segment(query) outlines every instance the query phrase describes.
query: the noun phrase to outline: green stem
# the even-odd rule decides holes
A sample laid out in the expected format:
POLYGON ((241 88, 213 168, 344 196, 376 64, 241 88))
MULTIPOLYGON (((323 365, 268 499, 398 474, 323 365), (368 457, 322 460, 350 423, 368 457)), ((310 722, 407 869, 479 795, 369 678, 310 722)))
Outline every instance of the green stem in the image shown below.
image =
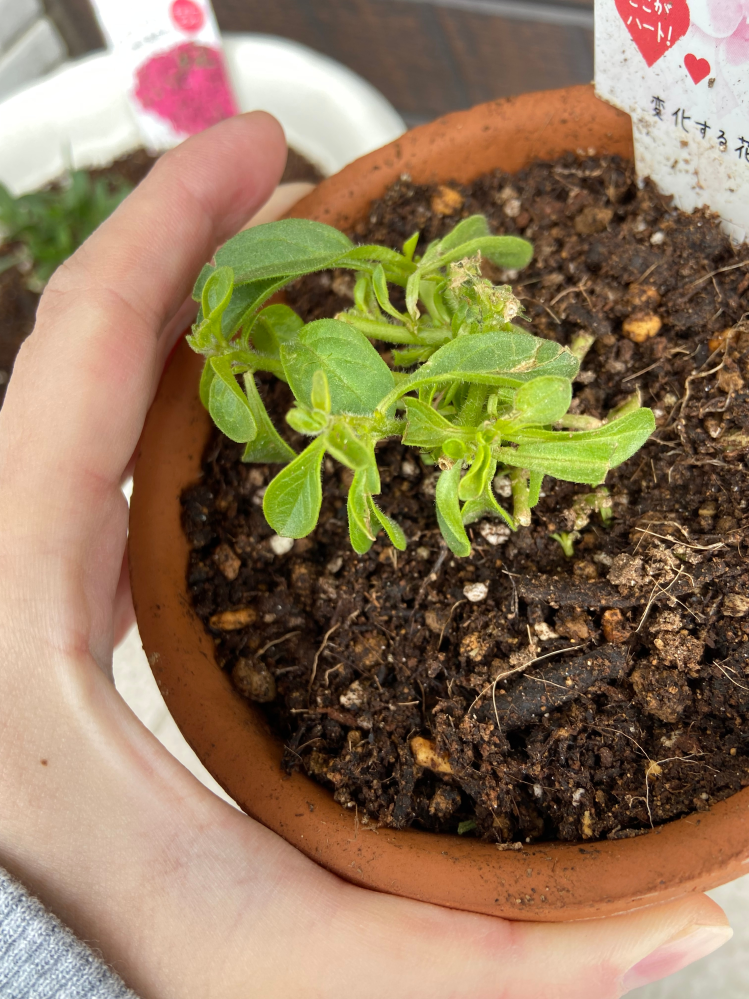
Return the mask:
POLYGON ((570 352, 582 363, 588 352, 595 342, 596 338, 593 334, 584 331, 580 331, 572 337, 569 347, 570 352))
POLYGON ((531 516, 529 488, 528 480, 530 475, 526 469, 513 468, 509 474, 512 489, 514 518, 520 526, 529 526, 531 522, 531 516))
POLYGON ((231 362, 244 366, 244 370, 259 371, 269 371, 285 382, 286 378, 281 360, 250 350, 235 349, 227 352, 225 354, 231 362))
POLYGON ((421 346, 421 342, 403 327, 395 326, 389 323, 372 320, 363 317, 353 316, 348 313, 341 313, 336 317, 341 321, 348 323, 368 337, 379 339, 387 342, 421 346))
POLYGON ((464 426, 477 426, 482 420, 487 400, 491 390, 491 386, 479 384, 472 384, 470 388, 465 402, 460 411, 458 418, 458 422, 464 426))

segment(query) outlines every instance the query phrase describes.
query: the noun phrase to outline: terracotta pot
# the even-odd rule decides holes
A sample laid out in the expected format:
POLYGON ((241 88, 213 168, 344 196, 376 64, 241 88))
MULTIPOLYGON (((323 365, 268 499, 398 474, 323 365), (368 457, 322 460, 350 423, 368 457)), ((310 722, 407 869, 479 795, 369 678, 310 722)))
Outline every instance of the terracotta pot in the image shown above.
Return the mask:
MULTIPOLYGON (((216 666, 211 640, 191 607, 184 580, 189 548, 180 526, 180 492, 197 478, 210 424, 197 393, 201 361, 183 342, 165 375, 145 426, 136 467, 130 524, 130 564, 135 605, 143 644, 161 691, 179 727, 206 767, 244 810, 326 868, 361 886, 457 908, 525 920, 568 920, 612 914, 716 886, 743 874, 749 861, 748 789, 698 815, 689 816, 633 839, 587 844, 543 843, 515 852, 473 840, 416 831, 361 830, 352 814, 335 803, 330 793, 300 773, 287 778, 280 769, 281 747, 260 711, 235 692, 227 675, 216 666)), ((497 166, 514 172, 536 158, 553 158, 566 151, 584 149, 632 156, 630 119, 597 100, 588 86, 489 103, 415 129, 392 144, 361 159, 324 182, 291 213, 350 229, 398 176, 408 172, 415 182, 468 181, 497 166)))

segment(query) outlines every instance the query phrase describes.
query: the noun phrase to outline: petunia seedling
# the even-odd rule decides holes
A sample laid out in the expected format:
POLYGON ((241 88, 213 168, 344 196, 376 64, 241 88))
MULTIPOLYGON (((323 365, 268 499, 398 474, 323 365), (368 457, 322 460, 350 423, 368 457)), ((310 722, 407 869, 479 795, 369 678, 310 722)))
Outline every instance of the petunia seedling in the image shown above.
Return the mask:
POLYGON ((123 180, 112 183, 103 178, 94 178, 84 171, 73 171, 65 181, 48 189, 14 198, 4 186, 0 183, 0 242, 15 246, 14 251, 0 256, 0 273, 12 266, 21 265, 26 275, 26 283, 31 290, 40 292, 53 273, 116 208, 133 187, 123 180))
POLYGON ((481 275, 482 258, 503 269, 521 270, 532 259, 531 243, 516 237, 491 235, 483 215, 463 219, 444 239, 434 241, 418 256, 418 232, 398 251, 378 245, 356 246, 340 231, 312 220, 288 219, 246 230, 225 244, 201 273, 193 294, 201 306, 188 343, 206 358, 199 394, 221 432, 245 446, 244 461, 285 464, 268 486, 263 501, 264 516, 278 535, 301 539, 315 528, 322 504, 321 467, 326 453, 354 472, 347 497, 350 540, 357 553, 366 553, 382 529, 398 549, 406 548, 405 532, 376 503, 381 490, 376 444, 393 436, 421 452, 424 462, 439 467, 435 504, 439 526, 448 547, 459 557, 471 554, 466 526, 488 516, 502 519, 512 530, 528 525, 545 475, 594 486, 644 444, 656 425, 650 409, 630 406, 590 429, 568 412, 580 362, 574 351, 533 335, 514 323, 523 308, 508 285, 496 286, 481 275), (306 323, 286 305, 265 303, 294 278, 333 267, 355 272, 354 305, 334 318, 306 323), (276 430, 258 393, 254 375, 267 370, 289 384, 295 403, 286 415, 287 422, 311 442, 297 455, 276 430), (506 511, 494 494, 493 483, 498 470, 511 480, 513 508, 506 511), (371 341, 393 345, 388 365, 371 341))

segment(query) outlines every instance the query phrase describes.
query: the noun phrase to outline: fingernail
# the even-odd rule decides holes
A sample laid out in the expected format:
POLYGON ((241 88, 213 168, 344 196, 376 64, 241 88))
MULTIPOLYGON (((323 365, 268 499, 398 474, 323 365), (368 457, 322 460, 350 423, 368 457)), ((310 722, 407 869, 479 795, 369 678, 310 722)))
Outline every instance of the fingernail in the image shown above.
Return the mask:
POLYGON ((711 953, 729 940, 734 933, 729 926, 708 926, 704 925, 688 929, 657 949, 632 967, 624 976, 622 984, 626 992, 651 983, 675 973, 692 963, 711 953))

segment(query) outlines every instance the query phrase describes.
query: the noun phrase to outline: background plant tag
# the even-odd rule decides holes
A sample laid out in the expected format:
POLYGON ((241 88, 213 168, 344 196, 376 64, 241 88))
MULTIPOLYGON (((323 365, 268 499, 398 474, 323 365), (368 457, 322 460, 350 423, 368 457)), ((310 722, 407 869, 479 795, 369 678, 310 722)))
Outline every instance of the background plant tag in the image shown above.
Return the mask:
POLYGON ((154 149, 166 148, 238 112, 226 70, 219 32, 209 0, 93 0, 93 5, 109 45, 120 57, 129 82, 128 94, 147 145, 154 149))
POLYGON ((673 194, 678 207, 688 211, 706 204, 722 216, 726 228, 736 240, 743 241, 749 233, 749 0, 595 0, 596 56, 595 82, 597 95, 632 115, 638 175, 651 177, 663 192, 673 194))

